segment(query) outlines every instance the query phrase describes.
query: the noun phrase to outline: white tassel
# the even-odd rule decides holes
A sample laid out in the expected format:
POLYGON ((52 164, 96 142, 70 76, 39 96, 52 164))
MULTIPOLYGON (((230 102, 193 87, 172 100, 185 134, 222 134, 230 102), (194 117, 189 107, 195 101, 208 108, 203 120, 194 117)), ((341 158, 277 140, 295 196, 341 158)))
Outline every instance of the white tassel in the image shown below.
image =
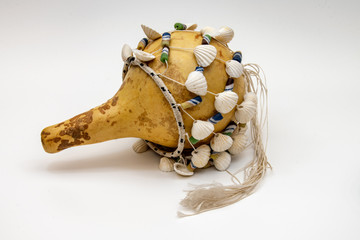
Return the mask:
MULTIPOLYGON (((259 183, 264 177, 268 167, 271 167, 267 160, 267 157, 265 152, 265 148, 262 142, 261 126, 264 126, 266 122, 260 122, 259 119, 267 120, 267 116, 258 118, 255 112, 255 117, 250 121, 252 134, 251 133, 255 156, 253 160, 249 163, 244 171, 244 178, 242 182, 233 175, 233 180, 239 182, 236 184, 226 186, 218 183, 195 186, 193 189, 187 191, 187 195, 180 203, 188 213, 178 212, 178 216, 182 217, 194 215, 207 211, 227 206, 243 199, 253 193, 259 183)), ((260 96, 267 97, 267 91, 265 83, 260 80, 259 67, 256 65, 246 65, 250 68, 245 70, 244 74, 245 78, 254 92, 254 87, 251 77, 255 77, 259 82, 260 96)), ((266 106, 266 114, 267 112, 267 104, 266 106)))

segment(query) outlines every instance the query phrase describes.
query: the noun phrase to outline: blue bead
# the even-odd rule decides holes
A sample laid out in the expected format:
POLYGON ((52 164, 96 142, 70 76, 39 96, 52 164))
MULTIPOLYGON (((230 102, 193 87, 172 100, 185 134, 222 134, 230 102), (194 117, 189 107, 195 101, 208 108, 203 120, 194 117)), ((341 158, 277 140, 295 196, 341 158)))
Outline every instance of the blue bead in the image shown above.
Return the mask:
POLYGON ((197 104, 198 104, 202 102, 202 100, 201 96, 197 96, 194 98, 190 100, 194 103, 197 104))
POLYGON ((204 70, 204 68, 199 66, 197 67, 196 67, 195 71, 199 71, 203 72, 204 70))
POLYGON ((167 32, 166 32, 162 34, 162 40, 170 40, 171 38, 171 34, 167 32))
POLYGON ((223 117, 221 113, 218 113, 216 114, 208 120, 210 122, 214 124, 216 124, 223 119, 223 117))
POLYGON ((240 51, 236 51, 238 52, 235 52, 233 56, 233 60, 235 60, 239 62, 240 64, 242 61, 242 53, 240 51))
POLYGON ((145 45, 145 47, 148 43, 148 39, 146 38, 144 38, 140 41, 143 41, 145 45))
POLYGON ((237 126, 235 122, 231 121, 228 125, 223 131, 223 134, 228 135, 229 135, 229 136, 233 133, 237 126))
POLYGON ((223 91, 229 91, 233 90, 234 86, 234 80, 231 78, 230 77, 226 83, 225 90, 223 91))

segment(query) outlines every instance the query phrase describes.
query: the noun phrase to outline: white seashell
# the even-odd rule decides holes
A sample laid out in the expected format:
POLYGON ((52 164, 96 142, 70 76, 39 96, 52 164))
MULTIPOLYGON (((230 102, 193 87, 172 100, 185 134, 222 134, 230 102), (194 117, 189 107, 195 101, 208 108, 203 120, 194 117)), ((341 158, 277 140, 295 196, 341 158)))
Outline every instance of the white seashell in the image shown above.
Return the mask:
POLYGON ((122 50, 122 55, 121 53, 123 61, 126 62, 127 59, 132 56, 132 51, 131 47, 127 44, 124 44, 122 50))
POLYGON ((142 24, 141 26, 145 34, 149 39, 153 40, 157 39, 161 37, 161 34, 151 28, 146 26, 142 24))
POLYGON ((187 27, 186 31, 187 30, 195 30, 196 29, 198 25, 194 23, 189 23, 184 25, 188 26, 187 27))
POLYGON ((195 120, 192 127, 191 132, 192 135, 195 139, 200 140, 204 139, 210 135, 214 130, 214 126, 212 123, 205 121, 199 120, 195 120))
POLYGON ((196 47, 195 46, 194 52, 198 65, 202 67, 206 67, 210 65, 214 60, 217 54, 217 51, 215 47, 211 45, 200 45, 196 47))
POLYGON ((244 99, 244 100, 248 101, 252 101, 253 102, 257 105, 258 101, 257 103, 257 95, 253 92, 249 92, 245 94, 244 99))
POLYGON ((226 65, 226 71, 228 75, 232 78, 236 78, 240 77, 243 73, 243 68, 242 64, 237 61, 233 60, 229 60, 225 63, 226 65))
POLYGON ((222 153, 217 153, 215 157, 213 157, 213 162, 216 169, 220 171, 225 171, 230 166, 231 160, 231 155, 229 153, 225 152, 220 152, 222 153))
POLYGON ((250 121, 254 116, 256 112, 257 107, 256 103, 250 100, 245 99, 237 108, 237 109, 235 112, 235 117, 238 122, 242 123, 246 123, 250 121))
POLYGON ((134 49, 133 52, 136 58, 141 61, 144 62, 150 61, 156 58, 155 57, 155 56, 151 54, 140 50, 134 49))
POLYGON ((215 104, 215 109, 219 112, 224 114, 229 112, 234 108, 237 103, 238 99, 238 95, 235 92, 231 91, 224 91, 216 96, 214 106, 215 104))
POLYGON ((220 133, 218 133, 211 139, 210 144, 210 145, 213 150, 217 152, 222 152, 228 149, 232 146, 233 142, 233 140, 230 136, 220 133))
POLYGON ((160 160, 159 167, 160 170, 164 172, 169 172, 174 171, 174 160, 170 159, 166 157, 162 157, 160 160))
POLYGON ((208 26, 205 27, 200 30, 200 31, 203 36, 206 32, 208 32, 216 31, 216 29, 212 27, 208 26))
POLYGON ((224 43, 228 43, 233 39, 234 35, 234 30, 229 27, 224 26, 219 29, 219 35, 216 36, 216 39, 224 43))
POLYGON ((234 136, 233 137, 233 142, 232 146, 227 150, 233 155, 241 153, 246 147, 248 139, 246 135, 244 134, 239 134, 234 136))
POLYGON ((202 71, 194 71, 189 74, 187 79, 185 83, 186 88, 191 92, 192 92, 198 95, 203 96, 207 94, 207 82, 205 77, 202 71))
POLYGON ((191 171, 183 164, 179 163, 175 163, 174 166, 174 168, 175 172, 182 176, 191 176, 195 173, 191 171))
POLYGON ((246 132, 248 127, 246 126, 248 125, 242 126, 242 124, 238 124, 233 133, 231 136, 233 138, 238 135, 244 135, 246 132))
POLYGON ((242 127, 239 125, 241 124, 238 125, 240 129, 239 129, 238 133, 241 134, 245 134, 247 132, 248 128, 248 126, 246 125, 242 127))
POLYGON ((208 26, 206 27, 205 27, 202 29, 200 31, 202 35, 207 34, 211 36, 211 37, 215 37, 216 38, 220 33, 217 29, 209 26, 208 26))
POLYGON ((192 159, 191 157, 192 164, 198 168, 202 168, 206 166, 210 158, 210 154, 211 150, 209 146, 204 144, 205 145, 202 145, 192 152, 192 159))
POLYGON ((137 153, 142 153, 148 150, 149 147, 148 146, 145 142, 144 140, 140 139, 136 141, 132 146, 133 150, 137 153))

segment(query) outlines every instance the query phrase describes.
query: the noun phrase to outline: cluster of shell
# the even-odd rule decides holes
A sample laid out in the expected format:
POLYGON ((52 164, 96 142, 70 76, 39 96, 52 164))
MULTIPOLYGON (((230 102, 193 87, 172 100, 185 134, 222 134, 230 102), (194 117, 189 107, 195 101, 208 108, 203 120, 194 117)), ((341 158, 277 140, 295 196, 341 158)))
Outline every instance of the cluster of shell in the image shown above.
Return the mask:
MULTIPOLYGON (((213 166, 218 170, 223 171, 227 169, 231 162, 231 155, 239 154, 247 147, 246 125, 255 115, 257 107, 257 95, 251 92, 247 92, 244 97, 244 101, 238 105, 238 95, 232 91, 234 86, 234 78, 238 78, 243 74, 242 55, 240 51, 233 53, 233 58, 225 62, 226 68, 226 72, 229 77, 223 92, 216 94, 214 105, 217 113, 206 121, 200 120, 195 120, 193 124, 191 132, 190 143, 195 144, 213 134, 214 136, 210 142, 210 146, 206 144, 201 145, 192 151, 190 156, 181 157, 177 159, 170 159, 166 157, 161 157, 159 168, 163 171, 174 171, 183 176, 189 176, 193 175, 195 169, 213 166), (214 133, 214 125, 223 119, 222 115, 231 112, 236 106, 235 117, 221 133, 214 133)), ((210 27, 205 27, 200 31, 203 36, 202 44, 196 47, 193 52, 199 67, 189 74, 185 84, 187 90, 198 95, 194 98, 187 101, 181 104, 182 109, 186 109, 194 106, 202 102, 201 96, 207 95, 207 81, 203 73, 204 69, 208 66, 215 60, 217 53, 216 48, 210 44, 212 37, 225 44, 229 43, 232 39, 234 35, 234 31, 229 27, 222 27, 218 29, 210 27)), ((146 62, 156 59, 154 55, 143 51, 148 43, 162 37, 162 45, 163 49, 160 60, 166 63, 169 54, 171 34, 167 31, 162 35, 156 31, 142 24, 141 26, 147 38, 142 38, 136 49, 131 49, 129 45, 125 44, 122 50, 122 57, 125 62, 134 55, 136 59, 146 62)), ((141 139, 133 144, 133 150, 138 153, 144 152, 149 148, 144 140, 141 139)), ((189 24, 175 23, 175 30, 195 30, 198 24, 189 24)))

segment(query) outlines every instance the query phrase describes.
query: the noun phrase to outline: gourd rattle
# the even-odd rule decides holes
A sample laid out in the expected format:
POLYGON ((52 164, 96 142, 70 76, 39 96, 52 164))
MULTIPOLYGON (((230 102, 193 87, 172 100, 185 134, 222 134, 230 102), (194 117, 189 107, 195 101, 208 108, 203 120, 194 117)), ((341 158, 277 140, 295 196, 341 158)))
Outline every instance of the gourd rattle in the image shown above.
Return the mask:
POLYGON ((220 184, 200 186, 189 192, 181 204, 196 214, 208 210, 228 205, 241 199, 252 193, 257 184, 265 174, 268 164, 263 143, 261 130, 267 119, 262 110, 266 109, 266 97, 267 91, 265 83, 260 77, 260 68, 254 64, 242 65, 242 52, 230 50, 227 45, 233 38, 234 32, 230 27, 213 28, 208 26, 196 32, 197 24, 175 23, 175 30, 161 34, 147 26, 141 25, 146 37, 140 40, 135 50, 125 43, 122 50, 123 68, 123 83, 115 95, 103 104, 63 122, 45 128, 41 133, 41 139, 44 150, 49 153, 55 153, 71 147, 101 142, 118 138, 135 137, 140 139, 133 146, 134 151, 138 153, 151 149, 161 156, 159 167, 163 171, 174 171, 181 176, 190 176, 200 169, 214 166, 218 171, 226 171, 229 167, 233 156, 239 153, 249 146, 253 146, 255 159, 246 167, 243 181, 227 187, 220 184))

